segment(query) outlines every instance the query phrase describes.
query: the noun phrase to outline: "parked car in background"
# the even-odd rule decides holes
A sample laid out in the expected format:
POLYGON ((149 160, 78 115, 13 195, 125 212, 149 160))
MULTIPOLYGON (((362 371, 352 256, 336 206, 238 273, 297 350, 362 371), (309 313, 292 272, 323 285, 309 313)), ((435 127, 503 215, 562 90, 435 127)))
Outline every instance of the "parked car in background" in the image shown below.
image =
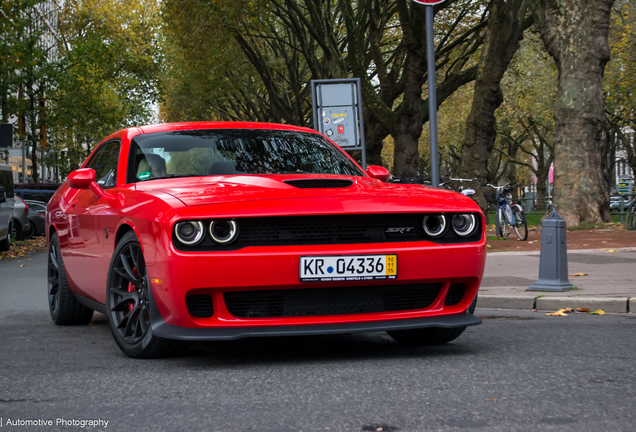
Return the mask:
POLYGON ((24 200, 18 196, 15 196, 13 217, 14 219, 13 224, 13 228, 12 237, 18 240, 23 240, 27 238, 29 229, 28 206, 24 200))
POLYGON ((627 211, 627 210, 631 204, 631 201, 626 198, 619 196, 611 196, 610 199, 610 211, 614 212, 619 212, 621 209, 621 200, 623 203, 623 211, 627 211))
POLYGON ((28 205, 29 231, 28 230, 27 238, 44 235, 45 231, 45 226, 46 204, 39 201, 25 200, 28 205))
POLYGON ((9 165, 0 165, 0 252, 9 251, 11 238, 13 222, 14 190, 12 169, 9 165))
POLYGON ((57 183, 17 183, 15 186, 15 195, 20 197, 25 200, 39 201, 42 202, 47 203, 61 184, 57 183))

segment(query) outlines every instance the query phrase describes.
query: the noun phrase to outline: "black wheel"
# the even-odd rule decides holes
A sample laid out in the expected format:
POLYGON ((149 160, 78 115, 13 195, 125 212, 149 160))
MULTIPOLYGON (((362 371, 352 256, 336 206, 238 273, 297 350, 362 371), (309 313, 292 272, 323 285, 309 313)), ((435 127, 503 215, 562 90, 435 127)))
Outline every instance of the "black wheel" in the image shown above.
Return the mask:
MULTIPOLYGON (((459 337, 466 329, 466 327, 450 328, 434 328, 427 328, 408 330, 403 330, 389 331, 387 332, 393 339, 402 344, 410 346, 422 346, 441 345, 452 341, 459 337)), ((469 313, 472 314, 474 313, 477 301, 477 295, 469 307, 469 313)))
POLYGON ((25 238, 29 239, 34 237, 37 233, 37 229, 34 223, 30 221, 29 225, 29 229, 25 237, 25 238))
POLYGON ((10 250, 12 228, 8 226, 6 238, 2 240, 0 240, 0 252, 5 252, 10 250))
POLYGON ((107 313, 111 331, 117 344, 126 355, 133 358, 153 358, 171 355, 184 346, 180 342, 161 338, 154 336, 150 324, 150 285, 141 246, 134 232, 130 231, 122 237, 113 254, 108 275, 106 305, 107 313))
POLYGON ((79 303, 70 289, 66 275, 58 239, 57 234, 53 234, 49 245, 48 256, 48 300, 51 317, 54 322, 59 325, 71 325, 86 324, 90 322, 94 311, 86 307, 79 303))
POLYGON ((514 229, 520 241, 526 241, 528 234, 527 221, 524 213, 514 206, 512 209, 515 221, 514 229))
POLYGON ((636 199, 635 197, 634 201, 629 208, 627 212, 626 222, 626 226, 629 230, 633 230, 636 229, 636 199))
POLYGON ((22 230, 21 224, 16 220, 14 220, 14 222, 12 226, 12 230, 11 234, 12 238, 16 239, 17 240, 21 240, 23 239, 22 230))

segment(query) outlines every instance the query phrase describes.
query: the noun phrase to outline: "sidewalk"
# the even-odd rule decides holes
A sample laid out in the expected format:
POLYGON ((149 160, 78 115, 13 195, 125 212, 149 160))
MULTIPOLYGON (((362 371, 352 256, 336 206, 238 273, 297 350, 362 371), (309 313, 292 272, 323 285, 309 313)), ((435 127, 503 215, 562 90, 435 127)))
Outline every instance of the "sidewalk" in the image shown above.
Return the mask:
POLYGON ((537 281, 539 273, 540 252, 491 252, 487 254, 486 266, 479 294, 477 306, 482 308, 539 310, 552 311, 567 307, 575 309, 579 307, 588 308, 592 311, 598 309, 608 312, 623 313, 627 312, 636 313, 636 247, 618 248, 612 254, 605 249, 568 250, 568 275, 583 273, 587 276, 569 276, 569 280, 577 288, 563 292, 549 292, 525 291, 537 281))

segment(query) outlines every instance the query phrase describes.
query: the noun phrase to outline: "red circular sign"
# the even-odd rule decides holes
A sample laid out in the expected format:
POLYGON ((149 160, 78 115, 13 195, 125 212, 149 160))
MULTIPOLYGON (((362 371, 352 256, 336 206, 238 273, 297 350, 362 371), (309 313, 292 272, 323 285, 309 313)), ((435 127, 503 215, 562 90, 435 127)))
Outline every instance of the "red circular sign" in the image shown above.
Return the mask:
POLYGON ((433 5, 438 4, 443 2, 445 0, 413 0, 414 2, 425 5, 433 5))

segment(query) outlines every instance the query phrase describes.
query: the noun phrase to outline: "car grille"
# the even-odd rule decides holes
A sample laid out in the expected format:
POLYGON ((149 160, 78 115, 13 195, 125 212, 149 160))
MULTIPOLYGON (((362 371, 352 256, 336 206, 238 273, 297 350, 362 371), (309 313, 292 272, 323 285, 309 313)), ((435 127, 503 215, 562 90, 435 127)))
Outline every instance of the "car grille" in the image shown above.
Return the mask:
POLYGON ((353 181, 349 180, 337 179, 304 179, 302 180, 290 180, 283 182, 285 183, 298 188, 344 188, 349 187, 353 185, 353 181))
POLYGON ((224 298, 228 310, 233 316, 243 318, 261 318, 336 315, 385 312, 424 309, 432 305, 440 290, 442 284, 410 284, 408 285, 393 285, 358 287, 347 287, 304 289, 226 292, 224 298))
POLYGON ((408 241, 421 240, 424 236, 421 215, 345 215, 337 217, 331 216, 248 218, 240 220, 240 235, 236 243, 243 246, 254 245, 319 244, 331 244, 394 241, 408 241), (390 228, 398 228, 403 227, 410 229, 402 232, 386 232, 390 228))
POLYGON ((451 284, 448 291, 445 302, 445 305, 451 306, 459 303, 462 299, 464 295, 465 291, 465 284, 451 284))
MULTIPOLYGON (((236 250, 247 247, 256 246, 320 245, 353 244, 392 242, 408 242, 428 240, 438 244, 449 244, 475 242, 481 240, 481 217, 476 215, 477 227, 473 235, 461 238, 448 227, 445 234, 438 238, 429 237, 424 231, 422 224, 424 214, 403 213, 401 214, 370 214, 266 217, 251 217, 234 219, 239 226, 238 238, 230 244, 220 245, 213 242, 209 235, 206 235, 201 243, 195 246, 186 246, 175 240, 174 244, 177 249, 185 251, 221 251, 236 250)), ((207 233, 208 221, 204 221, 207 233)))

